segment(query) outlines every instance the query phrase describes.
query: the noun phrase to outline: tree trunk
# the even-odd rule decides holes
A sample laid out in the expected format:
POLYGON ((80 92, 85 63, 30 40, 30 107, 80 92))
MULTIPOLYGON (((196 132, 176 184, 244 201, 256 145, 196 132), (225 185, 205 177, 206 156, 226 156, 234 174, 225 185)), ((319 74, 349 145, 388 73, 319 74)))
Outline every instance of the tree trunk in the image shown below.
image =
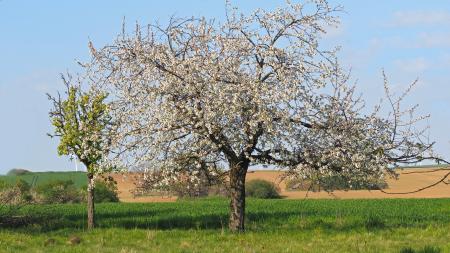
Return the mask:
POLYGON ((88 220, 87 221, 88 229, 90 229, 94 228, 95 224, 94 209, 94 180, 93 175, 89 173, 88 176, 88 180, 87 199, 87 216, 88 220))
POLYGON ((245 210, 245 183, 246 175, 248 167, 248 162, 244 162, 240 162, 231 164, 230 176, 230 193, 231 197, 230 206, 230 212, 229 229, 234 232, 244 232, 245 210))

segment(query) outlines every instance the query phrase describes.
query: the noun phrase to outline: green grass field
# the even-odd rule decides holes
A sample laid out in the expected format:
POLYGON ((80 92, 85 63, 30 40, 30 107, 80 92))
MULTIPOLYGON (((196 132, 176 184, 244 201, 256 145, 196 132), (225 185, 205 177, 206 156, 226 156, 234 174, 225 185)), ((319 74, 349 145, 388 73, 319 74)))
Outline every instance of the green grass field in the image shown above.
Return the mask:
POLYGON ((4 181, 13 185, 18 179, 22 179, 31 184, 34 182, 36 186, 57 180, 72 180, 77 188, 83 188, 87 186, 87 178, 85 172, 77 172, 72 171, 68 172, 33 172, 27 173, 23 175, 0 175, 0 180, 4 181))
POLYGON ((18 224, 0 229, 0 251, 5 252, 399 252, 409 247, 418 250, 426 246, 439 248, 440 252, 450 252, 450 199, 395 199, 373 200, 267 200, 248 199, 246 225, 247 230, 246 234, 232 234, 226 230, 227 223, 228 201, 224 199, 201 199, 192 201, 180 201, 173 203, 148 203, 144 204, 132 203, 97 204, 98 228, 89 232, 85 231, 85 207, 81 205, 32 205, 21 208, 19 216, 27 216, 28 225, 18 224), (81 244, 71 245, 66 242, 74 235, 81 238, 81 244))

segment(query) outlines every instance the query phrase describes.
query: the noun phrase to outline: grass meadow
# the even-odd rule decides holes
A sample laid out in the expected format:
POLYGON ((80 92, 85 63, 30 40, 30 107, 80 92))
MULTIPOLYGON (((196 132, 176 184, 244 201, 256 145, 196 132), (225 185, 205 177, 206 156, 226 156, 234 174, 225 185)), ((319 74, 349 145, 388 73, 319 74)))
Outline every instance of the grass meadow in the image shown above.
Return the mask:
POLYGON ((15 224, 2 224, 0 231, 0 251, 5 252, 450 252, 450 199, 389 199, 367 200, 269 200, 247 199, 246 234, 232 234, 227 229, 228 200, 221 198, 207 198, 195 200, 182 200, 172 203, 103 203, 96 206, 98 228, 86 232, 85 222, 86 218, 85 206, 81 204, 47 205, 31 205, 20 208, 19 214, 24 220, 15 224), (80 243, 69 243, 74 236, 81 239, 80 243))

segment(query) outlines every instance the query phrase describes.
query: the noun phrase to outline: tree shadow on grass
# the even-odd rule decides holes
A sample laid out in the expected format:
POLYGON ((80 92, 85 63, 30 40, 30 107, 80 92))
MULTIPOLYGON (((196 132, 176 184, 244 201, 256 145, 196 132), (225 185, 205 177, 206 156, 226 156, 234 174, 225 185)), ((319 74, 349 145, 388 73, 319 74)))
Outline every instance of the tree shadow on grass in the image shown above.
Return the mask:
MULTIPOLYGON (((438 219, 432 215, 425 213, 409 213, 402 215, 383 212, 379 213, 377 209, 365 209, 356 211, 346 206, 340 208, 307 206, 300 206, 293 202, 274 201, 261 205, 260 201, 252 200, 247 208, 246 217, 246 227, 248 231, 295 231, 300 230, 304 231, 322 229, 328 232, 342 232, 358 230, 382 230, 400 227, 425 227, 436 223, 450 224, 448 217, 438 219), (288 205, 275 208, 282 203, 292 203, 296 205, 288 205)), ((156 205, 148 204, 127 203, 99 204, 96 209, 96 220, 98 228, 150 229, 168 230, 173 229, 189 230, 194 229, 226 229, 228 225, 228 206, 226 201, 213 199, 205 201, 183 201, 175 203, 160 203, 156 205)), ((87 217, 85 205, 31 205, 21 210, 20 215, 2 223, 2 217, 0 213, 0 228, 16 231, 22 231, 27 233, 40 232, 47 232, 64 229, 85 230, 87 217)))
MULTIPOLYGON (((326 217, 310 215, 306 215, 299 212, 276 212, 255 211, 247 213, 246 218, 247 231, 271 231, 275 230, 279 231, 283 230, 287 231, 296 230, 308 231, 318 229, 322 229, 328 232, 344 232, 358 230, 382 230, 411 225, 398 223, 391 224, 378 217, 369 216, 364 218, 356 219, 345 217, 326 217)), ((143 229, 157 229, 161 230, 182 229, 188 230, 193 229, 226 229, 228 224, 228 216, 225 212, 219 213, 205 214, 200 213, 192 214, 181 214, 179 210, 167 208, 162 212, 158 212, 154 210, 138 210, 109 213, 97 213, 97 228, 106 228, 143 229)), ((2 228, 19 232, 32 233, 49 232, 62 229, 73 229, 86 230, 86 214, 79 214, 65 215, 61 216, 51 215, 28 217, 26 222, 11 224, 14 226, 8 226, 3 224, 2 228)))

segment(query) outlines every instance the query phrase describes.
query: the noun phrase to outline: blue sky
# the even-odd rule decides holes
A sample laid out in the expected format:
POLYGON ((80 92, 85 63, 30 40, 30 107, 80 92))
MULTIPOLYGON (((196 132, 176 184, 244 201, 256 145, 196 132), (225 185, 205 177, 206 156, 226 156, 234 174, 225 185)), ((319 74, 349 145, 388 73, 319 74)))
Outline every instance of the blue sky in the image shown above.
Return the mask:
MULTIPOLYGON (((180 16, 205 16, 220 19, 224 17, 224 1, 186 0, 171 1, 58 1, 42 0, 38 1, 0 0, 0 174, 17 167, 38 171, 53 170, 74 170, 74 164, 65 157, 58 157, 56 151, 57 140, 51 140, 45 133, 52 131, 47 113, 51 105, 44 94, 48 92, 54 93, 63 86, 58 73, 78 71, 76 60, 86 60, 88 56, 87 44, 90 39, 98 47, 110 42, 120 31, 124 16, 131 27, 136 21, 143 24, 155 21, 165 22, 172 14, 180 16)), ((353 80, 358 80, 358 87, 370 103, 376 102, 383 92, 381 70, 384 68, 395 90, 399 91, 415 79, 419 77, 419 85, 406 101, 411 104, 420 104, 420 113, 430 114, 430 139, 437 141, 436 151, 445 157, 450 158, 450 66, 450 1, 396 0, 359 1, 355 0, 331 0, 331 5, 342 4, 346 12, 341 14, 342 20, 341 27, 330 31, 323 41, 328 45, 342 45, 341 60, 345 66, 352 69, 353 80)), ((231 2, 246 12, 256 8, 270 8, 284 4, 284 1, 258 1, 242 0, 231 2)))

